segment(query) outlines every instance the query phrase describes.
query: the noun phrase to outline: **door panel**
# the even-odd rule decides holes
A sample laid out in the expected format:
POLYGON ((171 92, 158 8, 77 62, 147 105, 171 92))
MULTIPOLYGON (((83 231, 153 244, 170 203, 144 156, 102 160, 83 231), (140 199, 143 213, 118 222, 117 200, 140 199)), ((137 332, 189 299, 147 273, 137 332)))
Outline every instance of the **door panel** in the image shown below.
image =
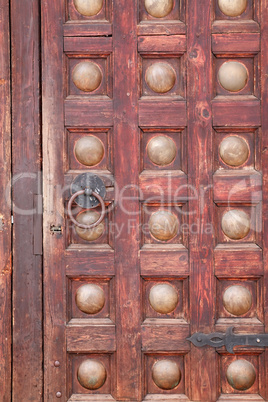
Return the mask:
MULTIPOLYGON (((163 0, 126 2, 62 0, 54 4, 42 1, 43 69, 44 185, 45 311, 45 400, 100 401, 108 400, 191 401, 266 400, 265 350, 258 347, 237 347, 233 356, 224 348, 196 347, 185 339, 197 332, 226 332, 232 325, 238 333, 265 333, 266 279, 262 258, 266 240, 262 226, 262 125, 267 123, 261 113, 261 92, 266 85, 264 70, 268 60, 260 61, 261 37, 259 27, 260 6, 252 1, 244 2, 240 11, 226 9, 226 2, 163 0), (72 223, 67 211, 71 184, 82 172, 101 177, 106 187, 104 221, 93 230, 82 230, 72 223), (237 366, 249 372, 245 385, 238 385, 234 372, 237 366)), ((81 223, 95 222, 100 215, 101 208, 86 210, 73 202, 72 215, 81 223)))

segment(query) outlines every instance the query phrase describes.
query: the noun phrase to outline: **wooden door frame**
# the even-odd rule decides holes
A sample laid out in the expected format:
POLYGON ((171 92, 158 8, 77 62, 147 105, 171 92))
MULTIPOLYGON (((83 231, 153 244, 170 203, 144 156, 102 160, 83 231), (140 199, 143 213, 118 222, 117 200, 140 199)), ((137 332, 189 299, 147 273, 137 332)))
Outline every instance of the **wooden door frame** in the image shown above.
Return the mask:
POLYGON ((4 402, 10 400, 11 394, 11 295, 11 274, 12 270, 11 253, 11 211, 10 200, 6 200, 6 196, 10 198, 9 184, 11 176, 11 112, 10 83, 10 37, 9 14, 9 0, 0 0, 0 46, 1 50, 0 61, 0 126, 0 159, 1 163, 0 176, 1 189, 0 194, 0 286, 0 351, 0 370, 1 368, 0 383, 1 395, 4 402))

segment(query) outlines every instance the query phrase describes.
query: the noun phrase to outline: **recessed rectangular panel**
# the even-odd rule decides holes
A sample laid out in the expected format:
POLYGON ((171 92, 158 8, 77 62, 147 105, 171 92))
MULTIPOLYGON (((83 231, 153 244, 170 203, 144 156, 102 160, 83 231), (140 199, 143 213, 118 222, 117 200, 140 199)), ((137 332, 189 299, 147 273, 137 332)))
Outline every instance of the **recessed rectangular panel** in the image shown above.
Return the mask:
POLYGON ((189 325, 183 320, 167 320, 163 321, 156 319, 147 319, 142 326, 142 347, 144 352, 161 351, 171 351, 178 350, 186 352, 190 350, 190 343, 184 340, 190 335, 190 329, 189 325))
POLYGON ((244 170, 243 172, 239 171, 239 173, 232 171, 233 172, 220 171, 216 172, 213 177, 214 188, 214 201, 217 203, 233 203, 250 203, 252 204, 260 202, 262 198, 262 179, 261 174, 255 171, 248 171, 244 170))
POLYGON ((140 251, 140 256, 141 276, 189 276, 188 250, 182 245, 167 245, 160 248, 158 246, 146 244, 140 251))
POLYGON ((157 99, 159 100, 139 100, 139 125, 142 127, 167 127, 178 128, 183 127, 183 128, 187 125, 186 114, 186 102, 173 100, 166 101, 157 99))
POLYGON ((216 20, 223 20, 232 21, 235 17, 237 21, 246 20, 254 20, 254 0, 243 1, 233 4, 233 7, 228 7, 229 3, 225 0, 215 0, 212 2, 214 9, 214 15, 216 20))
POLYGON ((69 53, 76 54, 78 53, 83 54, 87 53, 91 54, 106 55, 112 53, 112 38, 100 37, 95 38, 89 37, 64 37, 64 49, 65 53, 69 53))
POLYGON ((170 201, 175 202, 187 202, 188 193, 187 190, 187 177, 184 172, 178 171, 167 171, 163 172, 159 171, 148 171, 143 172, 140 176, 140 182, 141 200, 148 202, 161 201, 166 202, 170 201))
POLYGON ((112 170, 112 148, 111 143, 112 139, 111 130, 92 130, 68 130, 68 151, 67 153, 69 161, 69 170, 90 170, 94 169, 101 170, 112 170))
POLYGON ((69 276, 86 276, 101 275, 105 277, 113 276, 115 272, 114 269, 114 251, 108 246, 100 245, 102 246, 96 246, 90 249, 85 246, 82 248, 79 244, 79 246, 67 249, 65 252, 66 264, 66 274, 69 276))
POLYGON ((160 394, 164 395, 185 394, 185 364, 183 355, 175 354, 174 353, 165 355, 164 352, 160 354, 145 354, 145 378, 146 394, 160 394))
POLYGON ((64 27, 64 36, 73 37, 78 36, 95 36, 93 37, 102 36, 110 36, 112 33, 112 27, 110 23, 104 22, 97 23, 93 24, 89 22, 90 23, 85 23, 85 21, 78 22, 78 21, 74 22, 68 21, 68 22, 64 24, 63 29, 64 27))
POLYGON ((111 127, 113 124, 113 102, 107 98, 95 100, 90 100, 86 99, 82 100, 68 98, 65 102, 65 125, 68 127, 111 127))
POLYGON ((163 54, 168 53, 178 54, 179 53, 184 53, 186 50, 186 35, 174 35, 172 36, 140 36, 138 40, 138 51, 141 53, 157 53, 162 52, 163 54))
POLYGON ((93 354, 88 354, 84 353, 76 354, 69 353, 69 383, 68 381, 70 396, 73 394, 110 394, 112 385, 112 366, 114 363, 112 355, 103 353, 93 354))
POLYGON ((89 21, 93 24, 103 21, 107 20, 111 21, 112 16, 111 13, 112 6, 110 0, 98 0, 94 2, 86 2, 82 0, 67 0, 68 4, 68 10, 67 8, 68 15, 67 20, 80 21, 84 22, 89 21))
POLYGON ((160 323, 162 319, 163 325, 166 319, 173 321, 177 319, 182 319, 186 320, 188 317, 188 301, 189 297, 188 282, 187 280, 179 280, 175 278, 167 280, 168 279, 162 279, 146 278, 143 282, 143 315, 144 319, 154 319, 158 318, 160 323))
POLYGON ((215 268, 215 272, 216 276, 221 277, 247 277, 251 276, 256 277, 263 275, 262 249, 255 244, 232 244, 223 244, 217 246, 214 252, 215 268))
POLYGON ((257 54, 260 50, 260 34, 256 33, 233 33, 231 34, 222 34, 212 35, 212 50, 214 54, 238 53, 249 54, 257 54))
POLYGON ((67 337, 67 351, 69 352, 76 353, 81 351, 88 352, 99 352, 103 351, 108 352, 114 352, 116 349, 115 326, 110 320, 94 320, 91 325, 87 322, 83 322, 83 320, 72 320, 67 327, 66 335, 67 337))
POLYGON ((214 127, 236 127, 240 126, 247 127, 258 127, 261 125, 260 112, 260 101, 254 98, 250 99, 249 98, 233 100, 229 98, 218 98, 212 101, 213 123, 214 127))

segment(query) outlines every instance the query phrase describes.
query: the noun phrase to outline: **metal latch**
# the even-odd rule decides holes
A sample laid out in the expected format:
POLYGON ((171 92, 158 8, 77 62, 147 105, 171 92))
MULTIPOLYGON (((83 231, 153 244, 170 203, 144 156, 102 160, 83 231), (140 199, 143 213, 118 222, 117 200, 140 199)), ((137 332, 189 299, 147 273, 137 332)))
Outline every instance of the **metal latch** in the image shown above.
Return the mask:
POLYGON ((50 228, 50 232, 51 230, 52 234, 56 234, 61 235, 62 233, 62 227, 60 226, 56 226, 52 225, 50 228))
POLYGON ((190 338, 187 338, 187 340, 193 343, 197 347, 202 347, 206 345, 216 348, 224 346, 229 353, 233 353, 233 346, 243 346, 268 347, 268 334, 233 334, 234 326, 227 329, 226 334, 216 332, 211 334, 197 333, 193 334, 190 338))

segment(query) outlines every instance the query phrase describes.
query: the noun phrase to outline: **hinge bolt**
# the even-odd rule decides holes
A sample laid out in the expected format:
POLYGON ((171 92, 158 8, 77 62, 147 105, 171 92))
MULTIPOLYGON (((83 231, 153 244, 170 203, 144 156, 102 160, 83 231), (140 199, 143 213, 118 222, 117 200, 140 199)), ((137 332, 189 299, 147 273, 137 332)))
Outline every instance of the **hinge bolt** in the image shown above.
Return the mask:
POLYGON ((256 340, 257 343, 260 343, 261 341, 258 337, 256 340))

